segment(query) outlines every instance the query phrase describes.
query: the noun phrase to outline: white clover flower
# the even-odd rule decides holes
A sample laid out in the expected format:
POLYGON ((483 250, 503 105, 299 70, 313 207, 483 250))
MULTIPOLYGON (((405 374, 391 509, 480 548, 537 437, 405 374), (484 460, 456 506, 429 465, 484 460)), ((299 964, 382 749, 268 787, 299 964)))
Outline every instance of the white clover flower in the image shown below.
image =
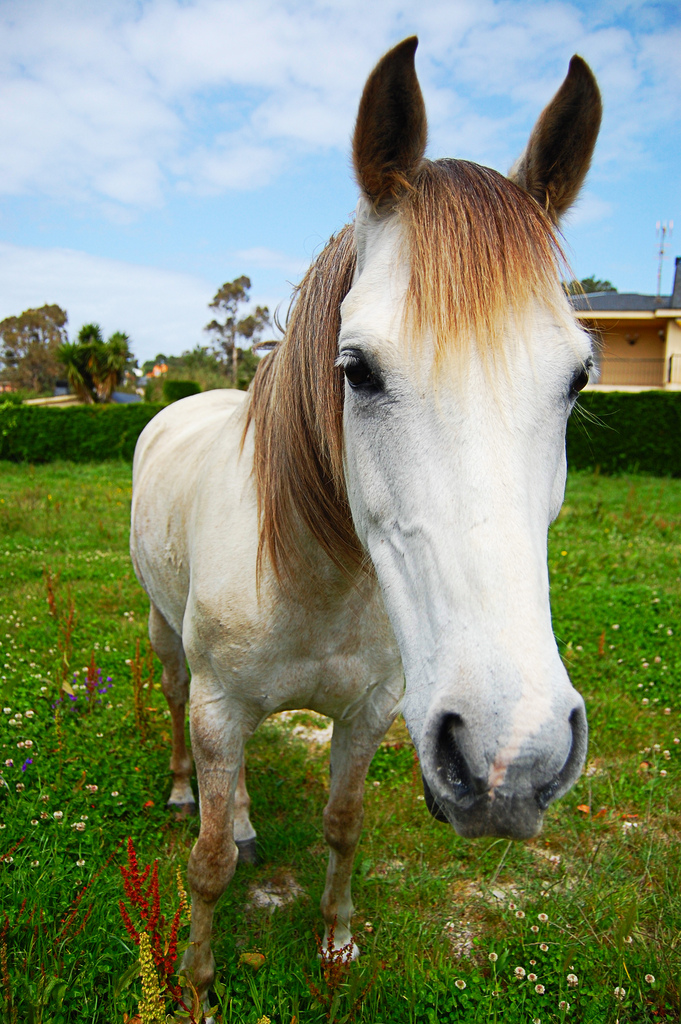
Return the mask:
POLYGON ((650 984, 652 984, 656 981, 654 975, 650 974, 646 974, 644 980, 650 984))
POLYGON ((462 979, 458 979, 454 982, 455 986, 461 990, 464 990, 466 987, 466 982, 462 979))
POLYGON ((525 917, 525 913, 521 910, 517 910, 515 916, 519 919, 524 919, 525 917))
POLYGON ((39 860, 32 860, 31 863, 31 867, 33 867, 34 868, 39 866, 39 860))
POLYGON ((31 819, 31 820, 30 824, 34 826, 38 825, 39 824, 38 819, 31 819))
POLYGON ((111 794, 112 797, 117 797, 119 796, 119 792, 117 791, 112 791, 111 794))
POLYGON ((541 951, 545 952, 548 951, 549 947, 546 943, 541 943, 539 947, 541 951))
POLYGON ((521 979, 524 978, 526 973, 524 968, 521 966, 515 967, 514 973, 516 977, 521 979))
POLYGON ((53 817, 58 820, 62 819, 63 817, 63 811, 59 810, 53 812, 53 817))
POLYGON ((495 952, 491 952, 488 956, 489 961, 495 963, 498 959, 498 954, 495 952))
POLYGON ((537 980, 537 975, 533 973, 528 973, 527 977, 529 982, 536 982, 537 980))
POLYGON ((577 985, 578 981, 578 977, 573 973, 569 973, 567 976, 567 981, 569 986, 573 986, 577 985))
POLYGON ((560 1010, 562 1010, 566 1011, 570 1009, 570 1003, 564 1000, 561 1000, 558 1005, 560 1010))
POLYGON ((85 787, 88 792, 93 793, 97 792, 99 787, 95 784, 89 784, 85 787))
POLYGON ((626 996, 626 991, 622 986, 617 986, 614 990, 614 994, 615 998, 622 1002, 626 996))
POLYGON ((11 710, 13 710, 9 707, 3 707, 3 712, 6 714, 11 714, 11 710))
POLYGON ((30 719, 30 718, 34 717, 35 713, 33 710, 30 709, 25 712, 25 717, 30 719))
POLYGON ((539 913, 538 916, 538 920, 543 923, 547 923, 549 919, 547 914, 545 913, 539 913))
POLYGON ((532 925, 531 924, 530 929, 532 933, 537 934, 539 931, 539 927, 536 925, 532 925))
POLYGON ((20 782, 16 784, 16 790, 17 792, 21 792, 25 790, 25 784, 21 782, 20 782))
POLYGON ((72 829, 76 830, 81 832, 85 830, 86 826, 84 822, 79 821, 72 824, 72 829))
POLYGON ((14 763, 12 759, 10 758, 5 760, 5 766, 8 767, 13 767, 14 763))
POLYGON ((538 985, 535 985, 535 992, 538 994, 543 994, 545 993, 545 989, 544 985, 540 984, 536 984, 538 985))
POLYGON ((76 865, 79 867, 83 867, 85 865, 85 861, 84 859, 80 859, 76 861, 76 865))

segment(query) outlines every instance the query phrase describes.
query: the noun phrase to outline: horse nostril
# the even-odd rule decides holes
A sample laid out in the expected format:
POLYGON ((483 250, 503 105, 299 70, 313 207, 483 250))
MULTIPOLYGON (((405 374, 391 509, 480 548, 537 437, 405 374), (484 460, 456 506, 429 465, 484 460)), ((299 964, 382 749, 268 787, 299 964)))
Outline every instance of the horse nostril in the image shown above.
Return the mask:
POLYGON ((562 795, 572 786, 580 774, 586 755, 588 736, 588 729, 584 707, 578 707, 573 709, 569 717, 572 734, 571 746, 565 763, 562 768, 550 782, 536 790, 535 797, 539 807, 543 812, 549 804, 562 795))
POLYGON ((435 749, 435 770, 442 789, 449 791, 456 802, 460 804, 475 802, 475 794, 472 776, 457 740, 457 733, 465 728, 463 718, 458 713, 450 713, 443 716, 438 730, 435 749))

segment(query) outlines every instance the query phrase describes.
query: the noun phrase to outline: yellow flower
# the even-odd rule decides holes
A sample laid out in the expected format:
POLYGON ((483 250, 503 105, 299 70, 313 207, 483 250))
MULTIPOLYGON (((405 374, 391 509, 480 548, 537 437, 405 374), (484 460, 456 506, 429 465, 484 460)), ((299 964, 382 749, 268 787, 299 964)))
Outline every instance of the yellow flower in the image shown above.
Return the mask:
POLYGON ((258 1024, 271 1024, 271 1020, 268 1016, 264 1015, 255 1023, 258 1024))
POLYGON ((139 1015, 141 1024, 165 1024, 166 1016, 164 1011, 157 973, 153 961, 148 933, 142 932, 140 936, 140 947, 139 958, 142 983, 142 997, 138 1005, 139 1015))
POLYGON ((191 906, 188 902, 186 892, 183 885, 181 869, 178 865, 176 875, 178 892, 180 899, 180 908, 182 912, 186 917, 188 921, 191 921, 191 906))

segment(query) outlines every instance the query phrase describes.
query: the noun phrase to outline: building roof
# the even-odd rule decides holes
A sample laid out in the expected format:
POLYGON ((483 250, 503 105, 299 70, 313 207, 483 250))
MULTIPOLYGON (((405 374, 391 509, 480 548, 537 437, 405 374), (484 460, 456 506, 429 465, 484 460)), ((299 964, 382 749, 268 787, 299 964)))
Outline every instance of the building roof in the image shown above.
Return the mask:
POLYGON ((675 263, 675 275, 672 295, 662 296, 645 295, 635 293, 601 292, 569 296, 574 309, 579 312, 593 311, 594 313, 610 311, 633 312, 654 312, 659 309, 681 309, 681 257, 677 257, 675 263))
POLYGON ((581 295, 574 295, 570 296, 573 307, 578 311, 653 311, 659 308, 670 308, 670 296, 659 297, 632 293, 606 292, 598 292, 581 295))

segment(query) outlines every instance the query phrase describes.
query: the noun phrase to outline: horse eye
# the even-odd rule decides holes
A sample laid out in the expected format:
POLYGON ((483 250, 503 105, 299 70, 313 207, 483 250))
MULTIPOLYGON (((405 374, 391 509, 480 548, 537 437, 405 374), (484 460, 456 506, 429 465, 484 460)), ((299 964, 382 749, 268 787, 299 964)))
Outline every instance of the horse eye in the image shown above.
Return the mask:
POLYGON ((589 368, 585 365, 574 377, 571 384, 571 393, 574 395, 580 392, 585 388, 589 381, 589 368))
POLYGON ((343 370, 348 381, 351 387, 367 387, 375 385, 376 381, 371 370, 364 360, 358 356, 350 356, 343 364, 343 370))

